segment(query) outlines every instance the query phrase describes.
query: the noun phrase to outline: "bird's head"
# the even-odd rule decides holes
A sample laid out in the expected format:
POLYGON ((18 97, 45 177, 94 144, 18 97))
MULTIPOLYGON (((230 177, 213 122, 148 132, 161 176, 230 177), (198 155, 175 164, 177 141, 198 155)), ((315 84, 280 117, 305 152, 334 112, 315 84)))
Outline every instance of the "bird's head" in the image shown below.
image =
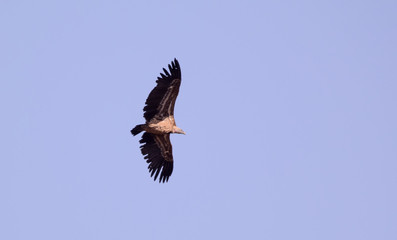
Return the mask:
POLYGON ((182 129, 176 126, 174 126, 173 131, 173 133, 182 134, 186 134, 182 129))

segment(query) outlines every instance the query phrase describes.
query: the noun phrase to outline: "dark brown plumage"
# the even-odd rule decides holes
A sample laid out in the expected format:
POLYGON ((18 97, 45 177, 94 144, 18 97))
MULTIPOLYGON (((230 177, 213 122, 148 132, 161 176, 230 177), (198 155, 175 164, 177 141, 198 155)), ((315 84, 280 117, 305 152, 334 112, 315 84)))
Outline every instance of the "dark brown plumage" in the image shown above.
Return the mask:
POLYGON ((140 141, 141 145, 141 151, 148 164, 148 169, 155 181, 159 175, 159 182, 167 182, 172 173, 173 166, 172 146, 170 140, 170 133, 176 133, 185 134, 182 129, 176 126, 174 116, 174 106, 178 94, 181 81, 181 73, 180 66, 177 60, 176 59, 168 65, 169 71, 163 68, 164 74, 162 72, 156 81, 157 86, 151 91, 145 103, 144 112, 145 124, 136 125, 131 131, 134 136, 145 130, 140 141))

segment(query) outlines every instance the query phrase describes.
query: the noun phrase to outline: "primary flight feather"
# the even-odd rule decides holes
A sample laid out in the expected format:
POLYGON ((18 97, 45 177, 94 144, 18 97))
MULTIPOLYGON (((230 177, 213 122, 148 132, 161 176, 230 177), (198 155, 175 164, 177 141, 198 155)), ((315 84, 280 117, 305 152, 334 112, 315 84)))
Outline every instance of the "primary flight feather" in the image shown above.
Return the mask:
POLYGON ((143 131, 144 132, 140 141, 141 145, 141 151, 148 164, 148 167, 152 177, 154 176, 155 181, 159 175, 159 182, 167 182, 172 173, 173 169, 173 163, 172 146, 170 140, 170 133, 186 134, 183 130, 176 126, 174 115, 174 108, 176 99, 178 95, 181 82, 181 71, 179 63, 175 58, 168 66, 169 71, 163 68, 164 74, 160 73, 160 77, 156 80, 157 85, 150 93, 145 103, 144 112, 145 124, 136 125, 131 131, 134 136, 143 131))

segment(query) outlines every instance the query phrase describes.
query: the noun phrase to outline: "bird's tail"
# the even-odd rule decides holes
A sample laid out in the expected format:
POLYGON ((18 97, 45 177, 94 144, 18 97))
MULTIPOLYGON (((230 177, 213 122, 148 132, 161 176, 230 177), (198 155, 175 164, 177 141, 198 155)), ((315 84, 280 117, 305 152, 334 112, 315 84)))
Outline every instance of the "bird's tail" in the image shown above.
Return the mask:
POLYGON ((136 125, 131 131, 131 134, 135 136, 136 135, 145 130, 143 128, 144 124, 138 124, 140 125, 136 125))

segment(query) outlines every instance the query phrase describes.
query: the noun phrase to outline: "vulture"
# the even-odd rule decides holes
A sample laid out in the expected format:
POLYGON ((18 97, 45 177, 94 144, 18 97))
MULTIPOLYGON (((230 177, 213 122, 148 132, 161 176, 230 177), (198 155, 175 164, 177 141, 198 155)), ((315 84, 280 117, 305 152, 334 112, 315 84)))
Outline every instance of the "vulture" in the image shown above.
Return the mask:
POLYGON ((157 78, 157 85, 150 93, 146 100, 143 110, 144 112, 145 124, 138 124, 131 130, 131 134, 135 136, 141 132, 144 132, 140 141, 142 145, 140 146, 141 152, 146 160, 151 177, 154 177, 154 182, 159 176, 159 182, 167 182, 173 171, 173 161, 172 146, 170 140, 170 133, 186 134, 183 130, 176 126, 174 115, 174 108, 176 99, 178 95, 181 82, 181 71, 179 63, 175 58, 168 66, 169 71, 163 68, 164 73, 160 73, 160 77, 157 78))

